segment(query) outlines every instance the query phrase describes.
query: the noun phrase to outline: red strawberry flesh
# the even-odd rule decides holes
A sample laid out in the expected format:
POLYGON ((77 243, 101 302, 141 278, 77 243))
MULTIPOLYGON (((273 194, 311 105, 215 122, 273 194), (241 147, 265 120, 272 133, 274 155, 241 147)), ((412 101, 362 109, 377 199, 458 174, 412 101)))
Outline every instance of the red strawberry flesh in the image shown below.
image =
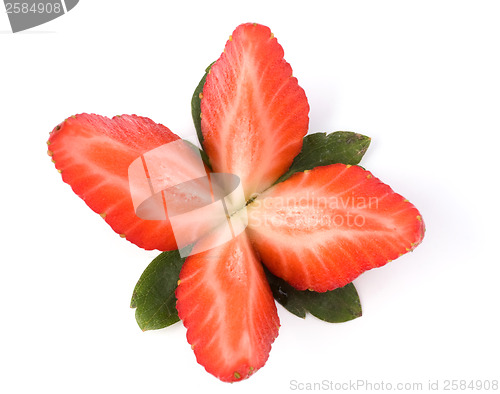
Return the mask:
POLYGON ((299 86, 290 66, 283 58, 283 50, 268 27, 251 23, 238 26, 227 43, 224 52, 211 69, 204 86, 201 104, 201 123, 204 140, 203 145, 210 158, 214 171, 232 173, 240 176, 247 199, 255 192, 260 192, 268 187, 285 172, 301 149, 303 136, 307 133, 309 106, 303 89, 299 86))
POLYGON ((248 207, 249 223, 247 231, 263 262, 273 274, 284 279, 297 289, 303 290, 308 289, 321 292, 344 286, 367 270, 381 266, 416 247, 423 239, 424 225, 420 214, 413 205, 367 171, 358 166, 348 166, 341 164, 334 164, 299 173, 263 193, 248 207))
POLYGON ((224 381, 237 381, 247 378, 266 363, 272 343, 278 334, 279 324, 275 303, 261 264, 257 258, 245 232, 220 246, 201 253, 196 253, 196 247, 203 249, 205 241, 210 245, 217 243, 216 238, 221 235, 216 231, 195 246, 194 254, 188 257, 181 270, 179 285, 176 291, 178 313, 187 329, 187 338, 193 349, 199 363, 203 365, 207 371, 224 381))
POLYGON ((128 169, 131 163, 143 154, 159 146, 178 140, 178 136, 174 134, 166 127, 147 118, 131 115, 117 116, 111 119, 103 116, 86 114, 80 114, 67 119, 54 129, 48 141, 50 154, 64 181, 70 185, 76 194, 80 196, 90 208, 101 215, 105 220, 118 234, 137 245, 145 249, 174 250, 177 246, 168 220, 144 220, 137 217, 131 199, 128 175, 128 169))

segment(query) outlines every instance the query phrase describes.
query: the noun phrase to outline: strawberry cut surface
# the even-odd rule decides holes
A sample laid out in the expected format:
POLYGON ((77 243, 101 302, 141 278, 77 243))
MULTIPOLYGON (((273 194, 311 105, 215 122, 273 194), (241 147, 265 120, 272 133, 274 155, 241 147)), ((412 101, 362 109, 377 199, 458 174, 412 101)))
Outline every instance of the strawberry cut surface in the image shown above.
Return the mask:
POLYGON ((199 363, 205 367, 207 371, 222 380, 230 382, 246 379, 266 363, 274 339, 278 336, 279 322, 273 297, 262 267, 245 233, 242 233, 232 240, 217 247, 201 253, 196 253, 196 248, 203 248, 203 242, 215 243, 220 233, 215 232, 195 246, 194 254, 187 258, 181 270, 179 285, 176 291, 178 314, 187 329, 187 338, 193 349, 199 363))
POLYGON ((420 213, 412 204, 361 167, 338 164, 334 164, 299 173, 265 191, 248 207, 249 223, 247 231, 263 262, 273 274, 282 278, 299 290, 311 290, 322 292, 344 286, 369 269, 382 266, 417 246, 423 238, 424 226, 420 213))
POLYGON ((201 127, 204 139, 203 144, 215 172, 226 172, 236 174, 241 178, 247 199, 255 192, 260 192, 267 188, 285 172, 301 149, 303 136, 307 133, 309 106, 304 92, 293 75, 291 67, 283 58, 283 50, 269 28, 261 25, 248 23, 240 26, 236 29, 227 43, 224 52, 211 68, 204 87, 201 102, 201 127))
POLYGON ((131 163, 143 154, 157 147, 180 139, 166 127, 147 118, 131 115, 117 116, 111 119, 103 116, 86 114, 81 114, 69 118, 56 127, 51 133, 48 143, 48 148, 56 167, 61 173, 64 182, 68 183, 76 194, 80 196, 91 209, 100 214, 113 230, 135 244, 145 249, 176 250, 176 243, 168 220, 143 220, 137 217, 131 199, 128 175, 128 169, 131 163))

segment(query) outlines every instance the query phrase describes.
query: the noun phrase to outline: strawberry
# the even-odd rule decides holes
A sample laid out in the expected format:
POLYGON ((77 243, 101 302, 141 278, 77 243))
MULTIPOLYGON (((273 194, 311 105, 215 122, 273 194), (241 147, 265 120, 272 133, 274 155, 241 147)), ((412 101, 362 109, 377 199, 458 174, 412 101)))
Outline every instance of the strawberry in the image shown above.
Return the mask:
MULTIPOLYGON (((194 252, 185 262, 181 270, 179 284, 176 291, 178 313, 187 329, 187 338, 193 349, 199 363, 205 366, 206 370, 220 379, 229 382, 245 379, 264 365, 268 357, 272 342, 278 336, 279 322, 275 304, 261 264, 257 258, 245 233, 244 232, 232 240, 217 247, 201 253, 194 252)), ((196 248, 204 249, 204 243, 215 244, 221 232, 215 232, 197 243, 196 248)))
POLYGON ((238 26, 227 43, 224 52, 211 68, 204 86, 201 103, 201 126, 204 140, 203 145, 210 159, 214 172, 236 173, 241 179, 247 199, 255 192, 260 192, 268 187, 285 172, 301 149, 303 136, 307 133, 309 105, 303 89, 299 86, 290 66, 283 58, 283 50, 268 27, 249 23, 238 26))
POLYGON ((53 130, 48 141, 49 152, 64 181, 70 185, 75 193, 81 197, 91 209, 101 215, 104 219, 118 234, 137 245, 145 249, 174 250, 176 245, 171 226, 167 220, 143 220, 136 216, 130 193, 128 171, 130 164, 143 154, 157 147, 179 139, 177 135, 173 134, 168 128, 147 118, 131 115, 117 116, 111 119, 97 115, 81 114, 68 118, 53 130))
POLYGON ((248 233, 263 262, 273 274, 282 278, 299 290, 307 289, 322 292, 344 286, 352 281, 364 271, 381 266, 405 253, 414 249, 422 240, 424 233, 424 224, 418 210, 403 197, 393 192, 391 188, 360 167, 340 164, 334 164, 299 173, 263 192, 248 208, 249 222, 248 233))
MULTIPOLYGON (((49 138, 49 152, 66 183, 119 234, 145 249, 171 250, 189 245, 194 247, 182 266, 184 255, 172 253, 156 262, 165 278, 144 279, 140 287, 155 303, 151 308, 145 298, 141 298, 141 308, 169 315, 167 321, 176 321, 172 313, 175 290, 177 314, 187 329, 187 337, 200 364, 221 380, 231 382, 245 379, 264 365, 279 329, 279 320, 271 291, 261 261, 276 276, 285 280, 297 289, 324 292, 344 286, 369 269, 379 267, 413 249, 423 240, 424 225, 420 214, 413 205, 361 167, 335 163, 346 158, 358 163, 366 147, 352 152, 356 140, 321 136, 307 139, 302 152, 303 138, 307 132, 309 107, 306 96, 283 57, 283 50, 267 27, 255 24, 245 24, 238 27, 230 38, 221 57, 212 65, 200 95, 198 88, 192 109, 201 111, 201 141, 213 171, 238 180, 231 188, 223 182, 219 185, 191 148, 186 148, 169 129, 146 118, 125 115, 111 119, 96 115, 77 115, 58 125, 49 138), (178 286, 173 286, 181 265, 178 286), (149 283, 152 292, 145 291, 149 283)), ((329 307, 323 302, 320 309, 329 307)))

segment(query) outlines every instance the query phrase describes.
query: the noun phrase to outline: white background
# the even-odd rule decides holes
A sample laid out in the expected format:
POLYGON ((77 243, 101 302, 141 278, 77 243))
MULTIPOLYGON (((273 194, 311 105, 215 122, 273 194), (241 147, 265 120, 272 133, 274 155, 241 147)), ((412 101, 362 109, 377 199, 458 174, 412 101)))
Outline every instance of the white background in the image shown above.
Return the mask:
POLYGON ((219 1, 168 1, 83 0, 70 13, 51 22, 22 33, 11 34, 6 14, 0 13, 0 92, 1 174, 0 369, 0 391, 7 393, 147 393, 200 392, 220 393, 291 392, 296 383, 360 380, 389 384, 438 381, 443 389, 445 379, 499 379, 499 214, 498 161, 500 113, 499 3, 495 1, 344 1, 219 1), (310 132, 350 130, 372 136, 372 144, 362 164, 418 206, 428 227, 425 240, 415 251, 381 268, 365 273, 355 281, 363 306, 364 316, 349 323, 331 325, 309 316, 303 321, 278 306, 282 326, 266 366, 248 380, 231 385, 219 382, 196 363, 181 323, 164 330, 141 333, 128 302, 137 279, 157 252, 146 252, 120 238, 63 183, 46 153, 48 133, 57 124, 74 113, 91 112, 109 116, 134 112, 164 124, 183 137, 194 138, 190 109, 190 97, 206 66, 219 56, 227 39, 238 24, 250 21, 270 25, 310 102, 310 132))

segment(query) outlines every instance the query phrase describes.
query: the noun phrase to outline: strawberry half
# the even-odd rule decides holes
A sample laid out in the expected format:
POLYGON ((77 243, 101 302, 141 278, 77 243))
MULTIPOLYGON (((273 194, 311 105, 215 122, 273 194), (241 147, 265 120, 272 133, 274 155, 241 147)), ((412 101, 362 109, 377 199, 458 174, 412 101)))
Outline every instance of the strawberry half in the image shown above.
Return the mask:
POLYGON ((424 224, 418 210, 410 203, 361 167, 341 164, 333 164, 297 174, 262 193, 248 208, 249 222, 248 233, 263 262, 273 274, 282 278, 299 290, 309 289, 321 292, 345 286, 366 270, 381 266, 416 247, 422 240, 424 233, 424 224))
MULTIPOLYGON (((273 297, 261 264, 257 258, 245 232, 228 242, 205 252, 194 254, 187 258, 181 270, 179 284, 176 293, 178 315, 187 329, 187 338, 193 349, 199 363, 205 367, 207 371, 222 380, 230 382, 245 379, 265 364, 274 340, 278 336, 279 322, 273 297)), ((204 249, 204 243, 215 244, 222 233, 214 231, 211 235, 200 241, 192 252, 196 253, 197 248, 204 249)))
POLYGON ((269 28, 261 25, 248 23, 239 26, 234 32, 227 43, 224 52, 211 68, 204 86, 201 102, 201 126, 204 140, 203 145, 210 159, 214 172, 232 173, 240 176, 247 199, 255 192, 261 192, 274 183, 288 168, 301 149, 303 136, 307 133, 309 107, 305 93, 292 75, 292 68, 283 58, 283 50, 269 28))
POLYGON ((157 147, 179 139, 177 135, 173 134, 168 128, 147 118, 131 115, 117 116, 111 119, 98 115, 80 114, 67 119, 53 130, 48 141, 49 151, 57 169, 61 172, 63 181, 69 184, 75 193, 81 197, 91 209, 100 214, 105 220, 118 234, 144 249, 176 250, 176 243, 168 220, 143 220, 136 216, 131 198, 128 175, 128 169, 131 163, 145 153, 157 147))

